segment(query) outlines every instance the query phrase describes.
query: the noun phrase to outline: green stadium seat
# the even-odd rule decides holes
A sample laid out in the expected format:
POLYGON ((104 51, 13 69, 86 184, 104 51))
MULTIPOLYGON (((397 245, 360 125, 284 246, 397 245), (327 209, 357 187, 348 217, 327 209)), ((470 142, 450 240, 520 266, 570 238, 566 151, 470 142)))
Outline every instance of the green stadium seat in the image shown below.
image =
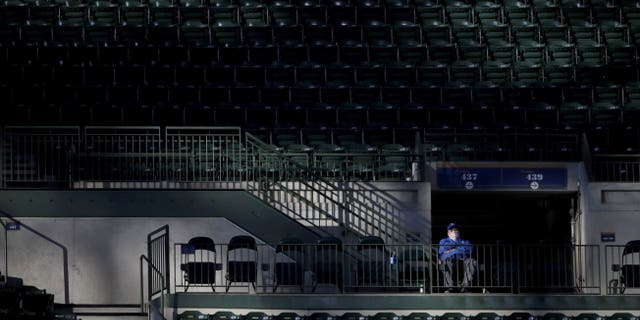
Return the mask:
POLYGON ((541 65, 536 63, 528 62, 521 62, 515 64, 514 69, 514 78, 513 85, 517 87, 523 87, 532 86, 538 84, 542 82, 542 72, 541 65))
POLYGON ((275 1, 269 5, 268 12, 271 21, 273 25, 278 26, 293 26, 297 25, 296 8, 295 6, 287 2, 283 1, 275 1))
POLYGON ((409 43, 411 44, 406 44, 399 46, 399 61, 403 61, 413 65, 418 65, 428 60, 429 54, 428 49, 421 43, 409 43))
POLYGON ((302 316, 294 312, 283 312, 273 317, 273 320, 304 320, 306 316, 302 316))
POLYGON ((444 9, 442 6, 432 1, 427 0, 425 1, 416 1, 416 14, 418 22, 423 26, 428 26, 433 25, 433 23, 445 23, 444 9))
POLYGON ((308 25, 313 22, 316 24, 327 24, 327 10, 326 6, 317 3, 313 1, 304 1, 297 7, 298 19, 298 23, 308 25))
POLYGON ((215 44, 225 47, 233 47, 238 46, 242 44, 241 31, 240 26, 229 21, 224 20, 220 21, 220 19, 213 27, 213 34, 215 38, 215 44))
POLYGON ((483 313, 479 313, 470 317, 471 319, 472 320, 502 320, 504 317, 492 312, 481 312, 483 313))
POLYGON ((372 316, 368 318, 371 320, 400 320, 401 318, 401 316, 391 312, 379 312, 375 314, 372 316))
POLYGON ((432 320, 436 318, 436 317, 429 314, 425 312, 413 312, 403 317, 404 319, 411 320, 432 320))
POLYGON ((512 313, 505 318, 508 320, 536 320, 540 317, 538 317, 526 312, 516 312, 512 313))
POLYGON ((265 314, 267 313, 261 312, 250 312, 248 313, 241 318, 244 320, 271 320, 272 316, 265 314))
POLYGON ((579 128, 584 127, 589 123, 589 110, 588 106, 575 102, 563 103, 559 108, 560 118, 560 123, 567 127, 575 128, 579 128))
POLYGON ((569 320, 571 317, 561 313, 547 313, 541 318, 544 320, 569 320))
POLYGON ((263 4, 249 0, 245 0, 240 7, 240 11, 241 23, 247 26, 253 25, 258 26, 263 26, 267 24, 268 20, 267 11, 267 7, 263 4))
POLYGON ((422 39, 419 25, 411 21, 403 20, 397 20, 392 26, 393 35, 394 41, 399 46, 415 44, 421 43, 422 39))
POLYGON ((469 317, 464 315, 464 314, 456 312, 447 312, 438 317, 438 319, 443 320, 467 320, 470 318, 469 317))
POLYGON ((336 317, 328 313, 324 312, 315 312, 317 313, 313 313, 310 315, 305 317, 305 319, 312 320, 334 320, 337 318, 336 317))
POLYGON ((338 318, 341 320, 367 320, 369 317, 363 315, 363 314, 355 312, 348 312, 346 313, 345 313, 338 318))
POLYGON ((491 83, 498 85, 505 85, 512 81, 512 70, 511 66, 509 62, 497 61, 490 61, 482 64, 482 79, 491 83))
POLYGON ((636 316, 630 313, 615 313, 610 316, 607 317, 608 320, 637 320, 638 318, 638 316, 636 316))
POLYGON ((177 319, 180 320, 203 319, 209 319, 208 315, 204 314, 199 311, 196 311, 190 310, 188 311, 184 311, 178 315, 177 319))
POLYGON ((581 313, 573 317, 572 318, 572 319, 579 320, 603 320, 605 317, 599 315, 595 313, 581 313))
POLYGON ((241 318, 241 317, 229 311, 218 311, 213 314, 209 316, 209 320, 237 320, 241 318))

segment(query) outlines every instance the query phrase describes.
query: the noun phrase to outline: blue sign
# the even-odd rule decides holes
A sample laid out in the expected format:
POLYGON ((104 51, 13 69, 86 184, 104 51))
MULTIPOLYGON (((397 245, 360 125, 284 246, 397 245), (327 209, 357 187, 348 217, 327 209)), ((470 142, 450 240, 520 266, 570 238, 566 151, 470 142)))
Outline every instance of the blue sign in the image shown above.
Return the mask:
POLYGON ((7 222, 5 226, 5 229, 9 231, 15 231, 20 230, 20 224, 17 222, 7 222))
POLYGON ((564 168, 504 168, 502 171, 503 186, 508 187, 523 187, 535 190, 546 188, 555 189, 566 188, 567 184, 567 170, 564 168))
POLYGON ((554 189, 563 189, 567 187, 567 172, 566 168, 537 168, 533 167, 525 168, 488 168, 466 167, 445 167, 436 169, 438 187, 444 189, 462 189, 466 190, 485 189, 524 189, 531 190, 554 189))
POLYGON ((604 242, 615 242, 615 233, 609 232, 602 232, 601 235, 601 241, 604 242))

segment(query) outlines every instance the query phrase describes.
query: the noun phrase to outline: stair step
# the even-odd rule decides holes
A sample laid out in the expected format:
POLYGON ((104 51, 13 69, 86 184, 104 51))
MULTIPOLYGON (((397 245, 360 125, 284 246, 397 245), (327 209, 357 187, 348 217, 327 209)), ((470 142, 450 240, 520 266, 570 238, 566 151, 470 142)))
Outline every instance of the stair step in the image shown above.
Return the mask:
POLYGON ((145 315, 126 315, 120 314, 108 315, 97 315, 77 314, 77 319, 80 320, 141 320, 149 318, 148 317, 145 313, 145 315))
POLYGON ((138 312, 75 312, 75 314, 79 317, 85 316, 98 317, 146 317, 148 313, 138 312))
POLYGON ((147 312, 140 312, 140 306, 135 304, 122 304, 102 305, 98 304, 94 305, 89 304, 85 305, 72 305, 72 312, 76 315, 78 319, 91 320, 116 319, 121 320, 132 320, 147 319, 147 312))

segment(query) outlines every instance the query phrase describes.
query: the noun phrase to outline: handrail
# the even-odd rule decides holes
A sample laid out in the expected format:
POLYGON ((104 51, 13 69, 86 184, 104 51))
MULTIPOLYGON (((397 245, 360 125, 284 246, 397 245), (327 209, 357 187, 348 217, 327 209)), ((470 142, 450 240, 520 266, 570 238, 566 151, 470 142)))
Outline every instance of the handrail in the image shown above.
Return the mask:
POLYGON ((58 247, 62 250, 63 258, 63 283, 65 298, 65 304, 69 304, 69 286, 68 263, 68 253, 66 247, 60 243, 48 237, 36 230, 21 222, 2 210, 0 210, 0 215, 4 216, 12 221, 20 224, 20 226, 33 233, 39 237, 49 242, 58 247))
MULTIPOLYGON (((333 189, 333 194, 337 193, 334 185, 329 181, 322 177, 317 177, 311 174, 314 180, 307 180, 297 179, 306 185, 310 182, 314 182, 319 181, 325 184, 326 189, 333 189)), ((408 233, 412 233, 412 231, 405 228, 401 225, 397 223, 385 215, 381 214, 377 214, 376 217, 379 218, 389 225, 392 225, 393 227, 397 227, 400 231, 408 233)), ((358 210, 361 212, 371 212, 378 213, 378 211, 368 204, 356 198, 350 198, 350 200, 354 202, 363 207, 366 210, 358 210)), ((344 206, 343 204, 336 201, 332 197, 328 197, 323 191, 318 193, 330 201, 335 203, 346 210, 354 214, 358 214, 351 208, 353 206, 344 206)), ((291 165, 299 168, 308 172, 312 168, 306 168, 297 163, 290 161, 286 158, 282 160, 286 162, 291 165)), ((310 186, 314 191, 321 191, 314 188, 310 186)), ((376 224, 371 224, 375 227, 376 224)), ((425 243, 427 242, 423 240, 425 243)))
MULTIPOLYGON (((397 223, 384 214, 378 214, 377 216, 386 223, 390 224, 399 229, 398 231, 401 231, 407 233, 413 233, 412 231, 405 228, 400 224, 397 223)), ((364 202, 357 198, 349 198, 354 202, 365 208, 365 212, 374 212, 378 213, 378 210, 374 210, 374 206, 378 209, 382 209, 379 205, 370 206, 369 204, 364 202)), ((321 177, 314 181, 320 181, 328 185, 332 184, 321 177)), ((353 211, 348 206, 347 210, 353 211)), ((422 239, 421 240, 426 243, 426 240, 422 239)), ((373 201, 370 203, 374 203, 373 201)))
MULTIPOLYGON (((312 202, 296 193, 288 188, 284 186, 280 185, 280 189, 281 188, 288 193, 291 194, 298 199, 304 202, 313 208, 318 210, 322 213, 324 217, 329 219, 340 224, 340 221, 331 215, 327 213, 322 209, 316 205, 312 202)), ((317 225, 313 223, 311 223, 315 226, 319 228, 317 229, 327 236, 332 236, 328 232, 324 230, 317 225)), ((294 210, 284 207, 289 211, 291 211, 293 215, 298 216, 296 217, 304 218, 294 210)), ((257 192, 264 192, 258 189, 250 189, 257 192)), ((311 231, 315 233, 314 229, 311 231)), ((307 220, 307 222, 311 222, 307 220)))
MULTIPOLYGON (((306 167, 285 157, 283 153, 273 149, 267 144, 249 133, 245 133, 247 141, 253 144, 258 148, 268 152, 278 157, 280 161, 305 173, 305 175, 312 179, 303 179, 295 175, 295 181, 301 183, 307 187, 312 191, 318 193, 320 196, 348 212, 357 216, 364 221, 370 221, 366 219, 359 213, 368 212, 375 213, 375 217, 382 221, 386 225, 392 227, 393 231, 389 236, 395 240, 401 240, 393 233, 402 232, 413 234, 414 232, 405 228, 388 217, 379 213, 380 207, 376 208, 356 198, 350 198, 350 200, 357 204, 359 208, 364 208, 361 210, 356 210, 352 207, 339 202, 332 196, 326 194, 327 190, 330 194, 338 196, 339 192, 333 184, 324 178, 315 175, 312 168, 306 167), (310 185, 315 182, 319 182, 323 183, 325 188, 318 188, 312 185, 310 185)), ((390 234, 373 223, 368 223, 374 228, 385 234, 390 234)), ((287 189, 280 184, 282 188, 289 192, 292 191, 287 189)), ((324 216, 333 216, 324 212, 324 216)), ((426 243, 426 240, 420 239, 421 241, 426 243)))
POLYGON ((608 153, 604 154, 594 154, 593 157, 598 158, 640 158, 640 153, 630 154, 629 154, 608 153))
MULTIPOLYGON (((145 260, 148 266, 160 276, 162 286, 161 295, 161 308, 163 311, 165 306, 164 299, 164 295, 163 291, 165 290, 165 283, 164 276, 151 262, 145 255, 140 255, 140 291, 141 311, 145 313, 144 306, 145 306, 144 299, 144 286, 143 267, 145 260)), ((151 294, 149 291, 149 299, 146 303, 151 304, 151 294)))

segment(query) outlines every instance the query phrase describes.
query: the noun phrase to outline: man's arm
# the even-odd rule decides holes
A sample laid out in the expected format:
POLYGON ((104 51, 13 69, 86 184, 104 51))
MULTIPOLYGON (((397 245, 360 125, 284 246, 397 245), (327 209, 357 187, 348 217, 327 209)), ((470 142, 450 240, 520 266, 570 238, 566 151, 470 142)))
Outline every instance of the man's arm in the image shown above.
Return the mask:
POLYGON ((463 243, 462 250, 464 257, 471 257, 471 256, 473 252, 473 247, 470 241, 466 240, 463 240, 462 245, 463 243))
POLYGON ((456 250, 456 246, 451 244, 451 241, 447 238, 440 240, 439 247, 439 253, 440 259, 444 260, 450 257, 454 250, 456 250))

